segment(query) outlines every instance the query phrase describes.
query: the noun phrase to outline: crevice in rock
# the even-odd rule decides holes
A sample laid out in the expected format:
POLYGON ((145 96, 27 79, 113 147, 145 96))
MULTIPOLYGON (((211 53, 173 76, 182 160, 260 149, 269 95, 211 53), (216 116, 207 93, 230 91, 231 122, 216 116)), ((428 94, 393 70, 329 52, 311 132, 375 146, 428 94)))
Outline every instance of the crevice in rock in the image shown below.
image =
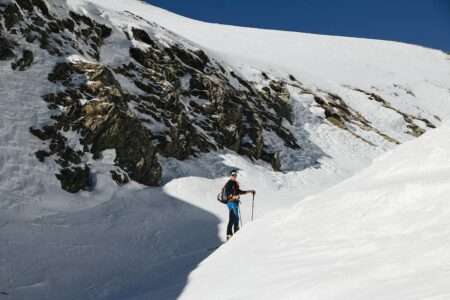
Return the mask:
POLYGON ((392 106, 392 104, 387 101, 380 96, 374 93, 370 92, 357 88, 352 89, 356 91, 364 94, 368 96, 368 99, 381 103, 383 107, 394 111, 402 116, 407 125, 406 125, 409 130, 406 133, 411 135, 417 137, 421 136, 426 130, 417 125, 414 120, 422 121, 421 122, 425 123, 426 127, 431 128, 437 128, 434 124, 427 119, 407 114, 392 106))

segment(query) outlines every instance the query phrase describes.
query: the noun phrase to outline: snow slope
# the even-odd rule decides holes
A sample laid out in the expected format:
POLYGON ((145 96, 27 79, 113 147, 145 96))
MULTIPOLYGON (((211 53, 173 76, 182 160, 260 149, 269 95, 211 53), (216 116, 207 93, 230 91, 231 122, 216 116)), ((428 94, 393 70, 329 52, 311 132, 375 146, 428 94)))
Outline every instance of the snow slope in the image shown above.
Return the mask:
MULTIPOLYGON (((373 86, 386 89, 396 84, 412 90, 418 98, 423 98, 427 108, 439 115, 439 107, 444 104, 445 115, 450 112, 443 100, 449 98, 450 61, 444 52, 396 42, 320 35, 292 32, 275 31, 205 23, 180 16, 136 0, 127 1, 113 0, 91 0, 90 2, 120 11, 129 11, 150 21, 155 22, 196 43, 215 54, 221 59, 245 72, 250 72, 248 66, 272 72, 284 76, 292 74, 301 81, 310 82, 339 90, 341 85, 358 86, 362 88, 373 86)), ((76 0, 77 3, 83 0, 76 0)))
POLYGON ((450 124, 446 123, 441 128, 429 132, 420 138, 402 145, 378 159, 368 168, 351 178, 317 195, 307 198, 292 208, 270 218, 262 219, 248 226, 238 235, 203 262, 189 277, 189 282, 180 299, 401 299, 448 299, 450 295, 448 281, 450 277, 450 205, 447 198, 450 193, 450 124))
MULTIPOLYGON (((134 183, 119 188, 111 179, 109 173, 115 153, 106 150, 103 161, 90 161, 97 180, 96 190, 73 195, 62 191, 54 175, 58 167, 53 163, 40 164, 32 154, 41 148, 41 142, 31 137, 28 127, 50 123, 50 115, 40 96, 59 89, 45 79, 57 61, 36 45, 29 44, 36 56, 32 67, 24 72, 12 72, 9 63, 0 62, 0 190, 0 292, 8 293, 10 299, 160 299, 175 299, 186 284, 187 275, 211 252, 206 250, 223 240, 227 210, 214 199, 226 180, 225 173, 232 167, 242 169, 240 179, 243 188, 257 189, 256 216, 258 221, 244 228, 240 237, 219 251, 218 257, 236 248, 240 253, 239 243, 247 244, 245 237, 257 231, 262 238, 283 237, 282 226, 273 231, 267 228, 264 216, 274 214, 280 223, 289 211, 276 211, 300 202, 303 198, 333 185, 364 168, 376 157, 395 146, 378 135, 358 129, 373 146, 324 121, 322 109, 315 106, 311 96, 291 87, 295 121, 292 127, 298 136, 308 138, 319 149, 306 147, 308 156, 320 156, 320 165, 303 170, 284 173, 274 172, 267 164, 252 161, 229 152, 210 153, 184 162, 169 159, 165 163, 168 183, 163 188, 147 188, 134 183)), ((273 78, 287 79, 291 73, 312 91, 326 90, 337 94, 379 128, 401 142, 411 140, 402 116, 374 101, 368 101, 367 96, 351 88, 355 87, 377 92, 402 111, 432 120, 437 125, 450 117, 450 62, 447 56, 438 51, 397 43, 261 30, 204 23, 181 17, 139 1, 70 0, 51 3, 63 12, 70 7, 113 28, 113 33, 101 49, 103 63, 119 62, 128 52, 129 43, 123 35, 122 28, 131 25, 146 29, 144 22, 155 22, 205 49, 225 65, 234 67, 245 78, 261 85, 261 71, 267 72, 273 78), (138 21, 124 9, 144 18, 138 21)), ((204 278, 201 269, 184 296, 196 295, 200 277, 204 278)), ((249 198, 244 198, 242 208, 244 224, 248 223, 251 211, 249 198)), ((288 243, 290 230, 279 244, 288 243)), ((278 252, 266 252, 260 255, 276 256, 278 252)), ((124 89, 137 89, 133 86, 124 85, 124 89)), ((299 163, 292 158, 287 164, 299 163)), ((214 256, 210 268, 215 269, 214 256)), ((255 251, 255 259, 261 257, 255 251)))
POLYGON ((302 79, 308 73, 324 80, 336 81, 340 83, 362 83, 375 85, 380 82, 385 82, 393 79, 398 80, 397 74, 403 75, 400 84, 410 81, 417 81, 427 77, 437 83, 447 84, 446 78, 450 75, 449 69, 444 65, 438 62, 446 56, 443 52, 400 43, 374 40, 338 37, 300 33, 257 29, 206 23, 182 17, 164 10, 136 0, 126 2, 118 0, 92 0, 91 2, 117 10, 130 11, 148 20, 155 22, 200 45, 232 60, 234 58, 237 64, 250 61, 275 67, 279 70, 292 73, 302 79), (405 47, 409 47, 409 51, 405 52, 405 47))

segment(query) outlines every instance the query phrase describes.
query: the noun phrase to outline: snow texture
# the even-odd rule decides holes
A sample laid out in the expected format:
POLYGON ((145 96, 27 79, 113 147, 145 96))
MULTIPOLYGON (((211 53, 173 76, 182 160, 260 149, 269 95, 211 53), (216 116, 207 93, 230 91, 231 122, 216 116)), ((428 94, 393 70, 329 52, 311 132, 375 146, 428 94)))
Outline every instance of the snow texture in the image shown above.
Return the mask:
MULTIPOLYGON (((102 161, 88 160, 97 182, 95 191, 70 194, 63 191, 55 177, 56 163, 38 163, 33 153, 40 149, 41 142, 30 135, 29 128, 51 122, 49 111, 41 96, 60 89, 46 79, 56 60, 34 44, 28 44, 35 56, 33 66, 23 72, 11 71, 9 63, 0 60, 0 293, 6 299, 177 299, 201 299, 406 299, 416 298, 443 299, 450 296, 448 285, 449 243, 449 211, 445 196, 449 191, 449 124, 398 148, 355 177, 315 197, 307 197, 334 185, 368 166, 372 160, 396 146, 373 132, 360 132, 372 145, 325 121, 323 109, 313 104, 312 95, 290 85, 294 110, 293 131, 307 141, 302 158, 288 153, 281 160, 295 171, 276 173, 267 164, 253 161, 226 151, 206 154, 184 161, 165 159, 164 187, 146 188, 133 182, 120 188, 110 178, 115 152, 105 151, 102 161), (224 238, 228 210, 215 200, 231 168, 239 168, 242 189, 257 189, 255 222, 250 224, 251 202, 249 197, 242 199, 244 229, 207 260, 203 261, 224 238), (305 169, 297 167, 318 159, 318 166, 305 169), (201 261, 200 267, 187 279, 201 261)), ((129 43, 120 33, 126 24, 138 27, 156 23, 175 33, 171 38, 163 29, 154 36, 169 43, 184 37, 180 42, 197 46, 256 84, 264 82, 260 75, 263 70, 272 78, 289 80, 291 74, 312 92, 325 91, 339 95, 380 130, 403 143, 412 139, 401 116, 355 89, 376 92, 398 110, 432 120, 437 125, 450 118, 450 61, 447 55, 439 51, 399 43, 246 28, 204 23, 181 17, 139 1, 97 0, 68 0, 52 7, 64 13, 71 8, 113 28, 113 33, 100 50, 102 62, 119 64, 128 53, 129 43)), ((138 93, 137 89, 124 77, 117 77, 125 89, 138 93)), ((273 148, 279 147, 279 141, 273 138, 273 148)))
POLYGON ((189 277, 189 284, 179 299, 399 299, 447 299, 450 295, 449 281, 450 276, 449 263, 450 207, 447 200, 450 190, 450 124, 446 123, 440 128, 429 132, 420 138, 406 143, 379 158, 368 168, 349 179, 317 195, 306 198, 298 204, 273 216, 261 219, 251 224, 202 263, 189 277))

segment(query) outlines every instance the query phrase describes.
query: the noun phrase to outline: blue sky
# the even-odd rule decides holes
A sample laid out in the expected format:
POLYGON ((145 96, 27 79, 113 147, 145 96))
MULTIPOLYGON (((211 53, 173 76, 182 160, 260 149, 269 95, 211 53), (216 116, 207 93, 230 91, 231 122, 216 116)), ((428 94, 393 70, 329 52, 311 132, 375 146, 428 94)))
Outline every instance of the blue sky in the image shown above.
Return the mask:
POLYGON ((191 18, 211 22, 226 24, 285 30, 383 39, 407 42, 444 50, 450 51, 450 0, 258 0, 145 0, 152 4, 191 18))

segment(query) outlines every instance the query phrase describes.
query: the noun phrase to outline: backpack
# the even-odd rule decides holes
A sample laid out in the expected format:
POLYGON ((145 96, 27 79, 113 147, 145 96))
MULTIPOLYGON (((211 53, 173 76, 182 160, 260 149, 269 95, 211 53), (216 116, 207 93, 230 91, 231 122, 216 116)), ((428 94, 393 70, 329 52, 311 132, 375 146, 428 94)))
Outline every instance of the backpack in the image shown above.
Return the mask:
POLYGON ((221 191, 217 196, 217 200, 222 203, 225 204, 229 203, 228 202, 228 195, 226 193, 226 189, 225 191, 226 184, 225 184, 221 191))

